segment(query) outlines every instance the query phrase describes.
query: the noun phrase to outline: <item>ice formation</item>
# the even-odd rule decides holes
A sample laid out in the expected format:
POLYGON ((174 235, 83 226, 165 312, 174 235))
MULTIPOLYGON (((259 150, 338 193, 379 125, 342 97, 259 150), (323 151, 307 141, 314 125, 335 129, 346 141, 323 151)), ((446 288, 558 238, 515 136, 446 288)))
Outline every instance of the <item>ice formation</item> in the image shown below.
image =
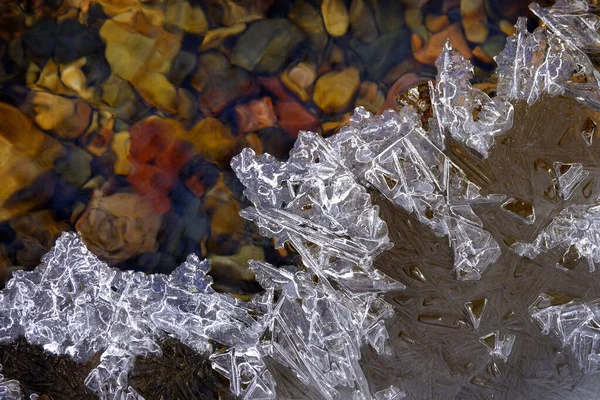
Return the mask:
POLYGON ((553 180, 557 190, 561 197, 566 200, 570 198, 577 186, 583 182, 588 176, 589 172, 585 170, 583 165, 580 163, 570 163, 553 162, 553 168, 555 177, 553 180))
POLYGON ((533 33, 528 33, 525 18, 519 18, 516 27, 516 33, 507 39, 506 47, 495 59, 497 63, 498 82, 497 95, 509 100, 526 100, 530 105, 536 102, 544 92, 552 96, 568 94, 584 105, 600 111, 600 89, 599 85, 600 75, 593 66, 586 52, 597 52, 600 37, 596 31, 600 25, 598 16, 588 13, 588 3, 582 0, 565 0, 548 9, 543 9, 533 2, 529 7, 547 26, 538 27, 533 33))
POLYGON ((572 246, 576 249, 580 257, 585 257, 591 272, 595 270, 595 264, 600 262, 600 203, 589 205, 572 205, 562 210, 550 223, 547 227, 543 229, 532 243, 516 242, 512 248, 520 255, 532 259, 543 253, 558 247, 568 250, 572 246))
MULTIPOLYGON (((20 385, 18 381, 6 379, 2 373, 2 365, 0 365, 0 399, 5 400, 22 400, 22 395, 20 385)), ((29 400, 37 400, 37 395, 32 395, 29 400)))
POLYGON ((501 340, 499 331, 496 330, 489 334, 484 336, 479 339, 480 343, 484 345, 487 349, 490 355, 491 356, 504 362, 506 362, 511 352, 516 338, 515 335, 508 333, 507 332, 501 340))
POLYGON ((551 334, 561 342, 563 347, 570 349, 581 368, 587 371, 600 370, 600 299, 588 302, 572 301, 565 304, 554 305, 550 295, 542 293, 530 308, 530 314, 542 329, 542 333, 546 335, 551 334))
POLYGON ((470 81, 473 77, 473 65, 458 52, 454 50, 448 40, 435 64, 438 71, 435 85, 430 85, 431 102, 437 122, 437 127, 442 129, 442 135, 447 130, 454 139, 473 149, 483 157, 487 157, 489 148, 493 145, 494 137, 506 133, 513 125, 513 105, 501 96, 492 98, 479 89, 473 88, 470 81))
POLYGON ((454 255, 454 269, 458 279, 479 280, 482 272, 500 256, 499 245, 483 227, 481 222, 470 206, 475 203, 500 201, 504 196, 481 196, 479 187, 468 179, 462 170, 447 157, 428 137, 427 133, 422 129, 417 112, 406 106, 399 112, 387 112, 380 116, 374 116, 362 108, 357 108, 351 119, 351 124, 329 139, 337 157, 355 173, 360 181, 377 189, 393 203, 416 215, 421 223, 429 227, 438 237, 448 236, 454 255))

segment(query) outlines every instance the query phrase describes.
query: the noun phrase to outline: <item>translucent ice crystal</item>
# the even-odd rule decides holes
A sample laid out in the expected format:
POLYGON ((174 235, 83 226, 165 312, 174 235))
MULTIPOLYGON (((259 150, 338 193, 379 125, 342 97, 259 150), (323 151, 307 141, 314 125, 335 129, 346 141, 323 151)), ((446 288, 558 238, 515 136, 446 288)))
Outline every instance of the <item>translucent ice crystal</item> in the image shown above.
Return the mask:
POLYGON ((11 341, 20 336, 54 354, 67 354, 77 361, 85 362, 97 353, 101 353, 100 363, 87 377, 85 385, 102 399, 141 399, 140 395, 129 385, 127 376, 137 356, 160 354, 159 341, 168 334, 199 352, 208 353, 212 348, 209 340, 225 346, 255 344, 259 337, 256 322, 242 305, 228 296, 215 293, 210 286, 211 279, 205 275, 210 265, 193 255, 170 275, 146 275, 142 273, 124 272, 109 267, 92 255, 75 233, 64 233, 52 250, 44 256, 42 265, 29 272, 17 271, 0 295, 0 342, 11 341))
POLYGON ((506 362, 511 352, 516 338, 515 335, 508 333, 507 332, 501 340, 499 331, 496 330, 489 334, 484 336, 479 339, 480 343, 484 345, 487 349, 489 353, 492 357, 500 360, 506 362))
POLYGON ((232 166, 241 182, 246 186, 245 194, 255 205, 244 210, 241 215, 257 223, 263 236, 276 238, 276 247, 288 242, 302 255, 304 264, 317 276, 334 279, 349 290, 379 292, 405 288, 403 284, 392 280, 380 272, 371 268, 373 257, 392 247, 387 234, 387 226, 379 217, 379 208, 371 204, 370 196, 364 187, 357 183, 350 170, 340 163, 329 143, 315 133, 301 132, 287 162, 280 162, 268 154, 258 155, 248 148, 232 159, 232 166))
POLYGON ((562 210, 559 215, 555 217, 547 227, 543 229, 532 243, 517 242, 512 247, 518 254, 532 259, 543 253, 558 247, 565 249, 568 253, 569 248, 573 246, 581 257, 586 257, 590 271, 594 271, 596 263, 600 262, 600 203, 589 205, 572 205, 562 210))
MULTIPOLYGON (((588 14, 574 14, 570 11, 563 15, 556 24, 549 23, 547 27, 539 27, 532 33, 527 32, 526 18, 518 18, 515 34, 509 37, 503 51, 496 57, 498 78, 497 95, 510 100, 526 100, 531 106, 544 93, 554 96, 568 94, 584 105, 599 110, 600 108, 599 74, 584 51, 588 49, 577 36, 579 31, 573 28, 579 26, 587 26, 588 14), (568 20, 578 25, 566 26, 562 25, 568 14, 568 20), (565 35, 562 29, 568 29, 570 35, 565 35), (567 41, 567 37, 574 38, 567 41)), ((548 21, 555 21, 553 18, 561 13, 543 10, 536 5, 532 5, 533 12, 539 12, 540 18, 547 17, 548 21)), ((595 47, 599 42, 595 39, 595 47)), ((597 19, 594 15, 596 25, 597 19)))
POLYGON ((554 183, 560 195, 564 200, 569 199, 578 185, 582 183, 589 174, 589 172, 585 170, 581 163, 568 163, 554 162, 553 165, 554 175, 555 173, 554 183))
POLYGON ((471 204, 502 200, 504 196, 481 196, 479 187, 468 179, 462 170, 447 157, 429 138, 422 128, 416 112, 405 106, 399 113, 389 111, 380 116, 374 116, 362 108, 357 108, 351 119, 351 124, 329 139, 336 154, 345 165, 352 169, 361 181, 376 188, 393 203, 416 215, 420 222, 432 229, 439 236, 448 236, 454 253, 454 266, 458 279, 477 280, 485 269, 500 256, 499 245, 483 227, 481 221, 471 208, 471 204))
POLYGON ((543 292, 530 308, 530 314, 542 329, 542 333, 546 335, 550 334, 559 339, 564 347, 570 349, 582 369, 591 371, 600 369, 600 299, 588 302, 572 301, 565 304, 554 305, 551 296, 543 292))
MULTIPOLYGON (((18 381, 6 379, 2 373, 2 365, 0 365, 0 399, 7 400, 22 400, 22 395, 20 385, 18 381)), ((37 399, 37 395, 32 395, 30 399, 37 399)))
POLYGON ((459 141, 479 153, 483 158, 487 158, 489 148, 493 145, 494 137, 506 133, 513 125, 513 105, 501 97, 492 98, 482 91, 472 86, 470 81, 473 77, 473 65, 451 46, 449 40, 445 45, 435 64, 438 71, 436 82, 431 91, 432 106, 437 120, 437 125, 442 131, 447 130, 455 140, 459 141))

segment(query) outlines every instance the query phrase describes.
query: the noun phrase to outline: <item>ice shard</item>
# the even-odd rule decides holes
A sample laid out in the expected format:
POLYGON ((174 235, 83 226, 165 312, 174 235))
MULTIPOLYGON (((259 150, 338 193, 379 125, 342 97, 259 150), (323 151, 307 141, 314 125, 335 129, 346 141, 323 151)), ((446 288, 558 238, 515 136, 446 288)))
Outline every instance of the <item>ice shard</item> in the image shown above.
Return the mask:
POLYGON ((577 361, 580 367, 586 371, 600 370, 600 300, 585 302, 574 300, 561 304, 556 304, 551 295, 542 293, 530 308, 531 317, 540 327, 544 335, 552 335, 560 341, 563 347, 569 349, 577 361))
POLYGON ((572 245, 580 256, 586 258, 590 272, 594 271, 596 263, 600 262, 600 204, 596 203, 591 205, 572 205, 562 210, 538 235, 532 243, 516 242, 512 247, 518 254, 532 259, 543 253, 556 248, 561 248, 568 252, 572 245))
POLYGON ((470 206, 475 203, 500 201, 505 197, 496 195, 484 196, 480 194, 480 188, 468 179, 462 170, 445 155, 429 138, 427 133, 422 128, 416 111, 406 106, 399 112, 387 112, 380 116, 374 116, 362 108, 357 108, 351 120, 351 124, 329 139, 332 148, 345 165, 352 169, 362 183, 374 187, 395 204, 416 215, 421 223, 427 226, 440 237, 448 236, 454 253, 454 269, 458 279, 477 280, 483 271, 500 256, 499 245, 483 227, 481 222, 470 206))
POLYGON ((488 151, 493 144, 495 137, 503 134, 511 128, 513 123, 513 105, 502 97, 491 97, 479 89, 473 88, 470 81, 473 77, 473 65, 457 51, 452 48, 450 41, 447 41, 435 64, 438 72, 435 85, 432 85, 431 99, 437 126, 443 132, 447 130, 454 139, 474 150, 485 159, 488 155, 488 151))
POLYGON ((584 27, 597 26, 598 17, 594 15, 577 13, 578 8, 559 8, 555 10, 544 11, 534 2, 530 8, 548 25, 537 28, 532 34, 528 32, 525 18, 518 18, 515 34, 509 37, 503 51, 496 57, 498 80, 497 95, 508 100, 526 100, 531 106, 544 93, 554 96, 566 94, 571 96, 584 105, 600 111, 600 96, 599 85, 600 75, 593 66, 586 52, 592 50, 597 52, 598 42, 598 33, 586 28, 586 30, 574 29, 584 27), (588 39, 594 39, 589 46, 583 43, 588 39), (568 20, 572 25, 566 26, 564 22, 568 20))

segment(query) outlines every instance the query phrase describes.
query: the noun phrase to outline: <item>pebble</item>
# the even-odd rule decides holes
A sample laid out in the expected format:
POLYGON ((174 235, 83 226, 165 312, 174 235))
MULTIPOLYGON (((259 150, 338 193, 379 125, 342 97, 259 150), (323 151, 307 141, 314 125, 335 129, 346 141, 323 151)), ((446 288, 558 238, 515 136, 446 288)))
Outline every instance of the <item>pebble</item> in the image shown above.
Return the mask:
POLYGON ((2 122, 0 126, 0 160, 2 160, 2 167, 0 171, 0 178, 3 183, 0 187, 0 221, 6 220, 41 205, 44 200, 43 196, 37 196, 36 190, 31 189, 32 195, 18 201, 14 199, 7 203, 13 194, 33 184, 36 179, 53 168, 56 159, 66 154, 64 147, 57 141, 42 132, 19 110, 0 102, 0 118, 2 122))
POLYGON ((223 25, 227 27, 243 23, 249 23, 264 18, 264 12, 266 11, 260 1, 252 0, 242 2, 233 0, 208 0, 209 7, 216 11, 214 14, 214 19, 218 20, 223 25))
POLYGON ((487 17, 485 9, 484 0, 461 0, 460 7, 462 23, 467 40, 474 43, 482 43, 486 40, 489 30, 487 24, 487 17))
POLYGON ((379 89, 376 83, 372 82, 363 82, 360 86, 359 91, 359 95, 355 104, 355 108, 360 106, 364 107, 369 111, 373 113, 377 113, 382 106, 385 100, 385 96, 379 89))
POLYGON ((203 39, 202 43, 200 47, 200 51, 207 51, 207 50, 219 48, 226 39, 230 37, 239 35, 246 30, 246 24, 237 24, 227 27, 223 27, 214 29, 207 32, 203 39))
POLYGON ((447 15, 427 14, 425 17, 425 26, 427 30, 433 33, 436 33, 446 28, 451 24, 447 15))
POLYGON ((87 100, 91 99, 92 95, 92 91, 88 90, 86 77, 81 68, 85 65, 87 61, 86 57, 82 57, 82 58, 66 65, 61 65, 61 69, 60 78, 65 87, 70 89, 79 95, 82 99, 87 100))
POLYGON ((343 36, 348 29, 350 21, 348 11, 343 0, 323 0, 321 4, 321 12, 326 29, 329 34, 334 37, 343 36))
POLYGON ((297 0, 294 3, 288 14, 288 18, 303 31, 303 32, 309 39, 313 47, 318 50, 323 50, 326 46, 328 42, 328 35, 321 14, 308 2, 304 0, 297 0))
MULTIPOLYGON (((64 85, 59 74, 59 67, 51 58, 38 73, 37 80, 34 74, 31 79, 27 79, 28 83, 35 81, 35 86, 46 89, 58 95, 70 96, 74 96, 76 92, 64 85)), ((36 64, 32 64, 30 69, 32 73, 37 69, 39 69, 36 64)))
POLYGON ((114 173, 118 175, 122 175, 126 176, 130 174, 131 170, 131 164, 129 160, 129 155, 131 143, 129 132, 125 131, 115 134, 111 146, 112 151, 116 154, 116 160, 114 164, 114 173))
POLYGON ((147 252, 154 252, 159 248, 156 239, 161 223, 161 215, 155 212, 151 203, 136 193, 120 193, 104 196, 100 191, 96 191, 83 215, 76 224, 77 231, 81 233, 83 240, 90 251, 111 265, 124 261, 138 253, 147 252))
POLYGON ((319 126, 319 118, 310 112, 302 105, 293 101, 283 101, 275 104, 275 110, 279 121, 279 125, 293 138, 296 138, 300 130, 304 130, 316 132, 319 126))
POLYGON ((130 82, 141 96, 151 105, 157 108, 165 111, 171 114, 177 114, 177 89, 163 74, 156 72, 145 72, 138 75, 130 82))
POLYGON ((401 1, 397 1, 367 0, 373 10, 378 29, 381 34, 396 32, 403 29, 405 24, 403 16, 404 14, 404 6, 401 1))
POLYGON ((322 110, 327 113, 337 113, 342 112, 348 109, 353 99, 354 94, 358 88, 360 83, 358 69, 351 67, 338 72, 329 72, 318 78, 315 85, 313 97, 314 103, 322 110))
POLYGON ((231 53, 231 63, 250 71, 261 74, 272 74, 281 70, 285 63, 291 55, 295 48, 304 38, 303 33, 287 19, 277 18, 261 20, 253 23, 239 38, 231 53))
POLYGON ((449 38, 453 48, 459 50, 465 58, 470 59, 472 58, 472 54, 463 34, 460 25, 456 24, 452 24, 447 28, 437 33, 432 35, 424 46, 414 53, 414 58, 421 63, 429 65, 433 65, 447 40, 449 38))
POLYGON ((499 23, 499 27, 502 32, 504 35, 509 36, 513 35, 516 31, 515 25, 506 20, 501 20, 499 23))
POLYGON ((369 6, 366 4, 366 0, 352 0, 349 11, 350 25, 352 29, 352 33, 353 37, 362 42, 373 42, 379 35, 379 34, 373 13, 369 6))
POLYGON ((270 97, 264 97, 260 99, 253 100, 246 104, 239 104, 235 106, 235 109, 237 120, 238 133, 244 133, 258 130, 264 128, 274 126, 277 122, 277 117, 276 117, 272 102, 270 97))
POLYGON ((198 35, 206 33, 208 30, 208 22, 201 7, 192 7, 187 1, 179 0, 168 2, 164 11, 164 24, 171 24, 189 33, 198 35))
POLYGON ((231 158, 239 148, 239 139, 231 134, 230 128, 217 119, 212 117, 208 117, 203 119, 191 128, 189 132, 184 137, 188 142, 192 143, 197 153, 206 160, 226 168, 229 164, 231 158))
POLYGON ((64 156, 55 160, 54 169, 59 176, 67 183, 75 187, 81 187, 91 176, 91 169, 92 155, 80 148, 70 144, 66 146, 67 154, 64 156))
POLYGON ((35 115, 34 120, 37 125, 42 129, 51 131, 58 136, 65 139, 71 139, 79 137, 85 132, 91 121, 92 111, 88 104, 82 100, 74 100, 44 92, 37 92, 33 98, 33 102, 35 115))
POLYGON ((255 135, 256 135, 260 142, 262 149, 260 153, 265 152, 274 156, 279 159, 287 158, 288 155, 295 142, 293 138, 281 127, 272 127, 259 130, 255 135))
POLYGON ((290 69, 288 75, 290 80, 300 87, 304 89, 308 89, 314 82, 316 78, 316 68, 313 64, 306 62, 301 62, 290 69))
POLYGON ((200 55, 198 61, 198 66, 194 75, 191 81, 192 87, 200 93, 198 105, 201 112, 205 115, 214 115, 218 114, 228 105, 241 97, 249 96, 255 93, 257 88, 248 72, 240 68, 231 65, 227 57, 223 53, 211 51, 200 55))
MULTIPOLYGON (((311 98, 305 87, 303 87, 290 77, 290 72, 286 70, 280 76, 281 83, 289 90, 293 93, 303 102, 306 102, 311 98)), ((316 76, 316 70, 315 73, 316 76)))
POLYGON ((350 45, 358 54, 362 60, 369 74, 369 79, 375 81, 380 80, 387 72, 391 68, 409 57, 411 53, 408 37, 409 32, 403 28, 399 30, 382 35, 371 43, 363 43, 356 41, 351 41, 350 45))

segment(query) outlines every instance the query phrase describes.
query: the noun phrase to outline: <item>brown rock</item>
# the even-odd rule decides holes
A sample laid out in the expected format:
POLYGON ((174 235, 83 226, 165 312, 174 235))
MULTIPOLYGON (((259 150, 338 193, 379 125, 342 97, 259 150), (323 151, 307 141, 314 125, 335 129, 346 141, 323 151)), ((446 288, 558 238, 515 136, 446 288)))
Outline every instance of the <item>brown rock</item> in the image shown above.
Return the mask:
POLYGON ((301 62, 289 70, 289 76, 290 80, 300 87, 306 89, 310 87, 314 82, 316 78, 316 69, 314 65, 307 62, 301 62))
POLYGON ((35 84, 36 85, 42 88, 47 89, 56 94, 61 95, 70 96, 74 96, 75 92, 71 89, 64 85, 60 78, 58 65, 51 59, 44 65, 42 70, 40 71, 39 76, 35 84))
POLYGON ((474 43, 483 43, 486 39, 488 34, 487 17, 485 9, 485 5, 483 0, 461 0, 460 7, 463 26, 467 40, 474 43))
POLYGON ((215 52, 200 54, 197 71, 192 79, 192 85, 200 94, 199 103, 199 107, 203 114, 208 115, 214 115, 220 113, 228 104, 232 103, 241 97, 252 95, 257 89, 248 72, 240 68, 231 65, 225 54, 215 52))
POLYGON ((244 1, 226 0, 209 0, 208 2, 213 11, 214 17, 223 25, 228 27, 235 25, 249 23, 264 18, 264 14, 270 3, 270 1, 253 0, 244 1))
POLYGON ((465 58, 469 59, 473 56, 463 34, 459 24, 452 24, 447 28, 431 36, 425 46, 414 53, 414 58, 418 61, 424 64, 433 65, 447 40, 449 38, 453 48, 459 50, 465 58))
POLYGON ((372 42, 377 38, 379 34, 373 13, 368 4, 363 0, 352 0, 349 12, 350 23, 352 30, 352 35, 357 39, 364 42, 372 42))
POLYGON ((381 113, 388 109, 394 109, 398 109, 397 96, 403 93, 407 89, 427 82, 429 80, 426 78, 420 77, 416 74, 412 72, 405 74, 396 81, 388 91, 385 101, 381 106, 377 113, 381 113))
POLYGON ((79 95, 82 99, 87 100, 92 98, 93 91, 88 89, 86 77, 81 69, 87 62, 86 56, 74 62, 61 66, 60 79, 65 86, 79 95))
POLYGON ((137 74, 131 83, 142 97, 150 104, 160 109, 168 112, 172 114, 177 114, 177 90, 174 85, 172 85, 164 75, 157 72, 144 72, 146 73, 137 74))
POLYGON ((53 167, 55 160, 65 154, 63 146, 58 142, 42 132, 23 114, 17 109, 3 103, 0 103, 0 143, 0 159, 2 163, 0 170, 0 178, 2 182, 0 186, 0 222, 27 211, 34 207, 38 206, 45 200, 32 189, 33 194, 22 199, 18 195, 15 199, 15 194, 31 185, 46 172, 50 171, 53 167))
POLYGON ((150 202, 133 193, 118 193, 104 197, 101 192, 96 191, 84 214, 76 224, 76 228, 81 234, 84 241, 89 249, 97 256, 110 264, 115 264, 143 252, 155 252, 158 247, 156 237, 162 221, 161 215, 155 212, 150 202))
POLYGON ((321 12, 327 32, 332 36, 336 37, 343 36, 347 31, 349 24, 349 15, 343 0, 323 0, 321 4, 321 12))
POLYGON ((91 121, 92 111, 88 104, 82 100, 73 100, 51 94, 44 92, 37 92, 33 100, 35 116, 34 120, 39 127, 45 130, 49 130, 64 139, 72 139, 80 136, 86 131, 91 121))
POLYGON ((298 83, 291 79, 289 71, 284 71, 280 76, 281 81, 287 89, 294 93, 300 100, 300 101, 305 102, 309 100, 310 96, 304 87, 301 87, 298 83))
POLYGON ((294 1, 294 4, 287 17, 302 30, 310 40, 312 44, 317 50, 321 50, 325 48, 328 41, 328 37, 323 20, 319 12, 311 5, 307 2, 303 0, 294 1))
POLYGON ((515 25, 506 20, 501 20, 499 23, 499 27, 502 32, 504 35, 509 36, 513 35, 516 31, 515 25))
POLYGON ((351 103, 354 95, 360 83, 358 69, 351 67, 338 72, 329 72, 319 78, 316 83, 314 89, 313 100, 320 109, 327 113, 336 113, 346 111, 351 103))
POLYGON ((238 148, 239 139, 232 135, 229 128, 216 118, 208 117, 197 123, 183 138, 188 142, 192 143, 197 153, 201 155, 206 160, 225 167, 229 165, 230 159, 234 155, 238 148))

